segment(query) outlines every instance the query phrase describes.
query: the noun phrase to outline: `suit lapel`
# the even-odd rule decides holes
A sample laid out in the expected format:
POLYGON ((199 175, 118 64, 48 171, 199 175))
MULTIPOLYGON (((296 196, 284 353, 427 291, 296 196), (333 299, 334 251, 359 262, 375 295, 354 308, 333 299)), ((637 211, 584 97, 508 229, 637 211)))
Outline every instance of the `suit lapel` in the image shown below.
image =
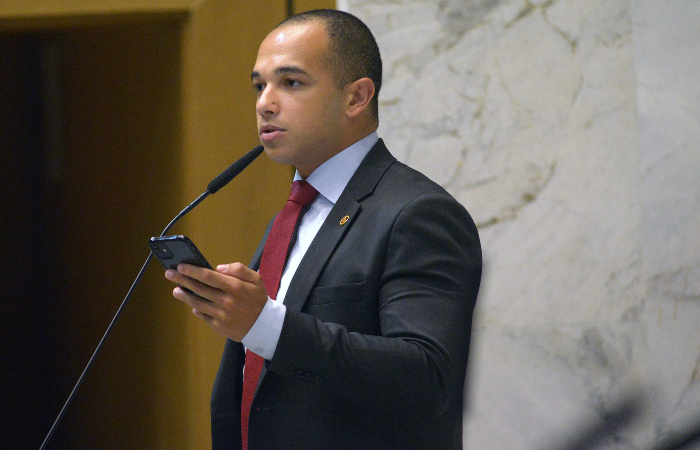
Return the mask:
POLYGON ((362 211, 361 202, 372 194, 377 184, 390 165, 397 160, 389 153, 381 138, 370 151, 358 168, 324 222, 303 258, 292 279, 284 301, 286 307, 292 311, 300 311, 303 307, 322 270, 345 234, 349 231, 362 211))
MULTIPOLYGON (((323 268, 344 236, 355 222, 361 211, 361 202, 372 194, 377 184, 385 172, 397 160, 388 152, 381 138, 370 151, 358 168, 329 214, 315 237, 296 271, 285 296, 284 304, 291 311, 301 311, 323 268)), ((259 266, 261 255, 272 225, 271 221, 257 250, 252 259, 250 267, 256 270, 259 266)), ((258 384, 258 390, 266 377, 268 361, 263 367, 258 384)))

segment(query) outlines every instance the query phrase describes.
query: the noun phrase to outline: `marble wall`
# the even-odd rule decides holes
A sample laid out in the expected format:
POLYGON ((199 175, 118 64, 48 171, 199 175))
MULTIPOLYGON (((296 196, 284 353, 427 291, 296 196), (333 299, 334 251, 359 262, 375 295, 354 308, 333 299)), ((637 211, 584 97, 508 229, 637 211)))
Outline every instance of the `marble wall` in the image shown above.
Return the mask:
POLYGON ((381 135, 397 157, 442 184, 469 209, 481 229, 486 271, 476 313, 464 424, 466 449, 570 449, 583 435, 601 437, 587 448, 650 449, 691 426, 700 403, 700 0, 342 0, 337 6, 363 18, 377 36, 385 65, 384 87, 380 96, 381 135))

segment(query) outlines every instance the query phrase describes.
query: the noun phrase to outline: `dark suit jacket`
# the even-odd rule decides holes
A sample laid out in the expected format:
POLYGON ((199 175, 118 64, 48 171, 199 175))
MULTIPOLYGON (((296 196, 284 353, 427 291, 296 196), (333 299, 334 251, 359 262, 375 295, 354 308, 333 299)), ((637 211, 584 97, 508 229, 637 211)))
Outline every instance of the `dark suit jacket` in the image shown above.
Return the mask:
MULTIPOLYGON (((477 230, 467 211, 441 187, 394 159, 380 140, 367 155, 326 219, 296 271, 285 298, 287 311, 277 349, 272 360, 266 363, 252 407, 249 428, 250 449, 461 449, 463 392, 473 311, 481 276, 481 252, 477 230)), ((240 449, 240 405, 244 352, 241 344, 227 341, 211 399, 213 449, 240 449)), ((257 269, 269 226, 250 267, 257 269)))

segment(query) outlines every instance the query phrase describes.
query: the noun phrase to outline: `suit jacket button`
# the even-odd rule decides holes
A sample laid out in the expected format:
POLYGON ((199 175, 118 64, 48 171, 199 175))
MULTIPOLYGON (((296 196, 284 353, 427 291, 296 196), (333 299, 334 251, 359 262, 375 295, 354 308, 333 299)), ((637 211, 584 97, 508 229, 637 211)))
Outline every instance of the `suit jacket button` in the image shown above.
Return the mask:
POLYGON ((315 376, 313 379, 314 383, 317 384, 322 384, 324 381, 323 377, 319 376, 315 376))
POLYGON ((293 366, 289 366, 287 370, 289 374, 296 374, 297 370, 297 368, 293 366))

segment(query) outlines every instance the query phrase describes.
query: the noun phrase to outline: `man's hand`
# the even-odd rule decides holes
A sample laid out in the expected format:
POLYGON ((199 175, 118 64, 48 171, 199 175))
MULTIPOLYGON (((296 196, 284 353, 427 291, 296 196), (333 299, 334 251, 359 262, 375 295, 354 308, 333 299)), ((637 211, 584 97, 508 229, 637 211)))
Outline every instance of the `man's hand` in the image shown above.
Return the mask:
POLYGON ((165 274, 166 278, 198 294, 196 296, 178 287, 173 290, 174 297, 191 306, 195 315, 203 319, 218 333, 233 340, 240 342, 256 321, 268 298, 261 278, 259 274, 240 263, 218 265, 216 271, 185 264, 178 265, 178 270, 167 270, 165 274))

